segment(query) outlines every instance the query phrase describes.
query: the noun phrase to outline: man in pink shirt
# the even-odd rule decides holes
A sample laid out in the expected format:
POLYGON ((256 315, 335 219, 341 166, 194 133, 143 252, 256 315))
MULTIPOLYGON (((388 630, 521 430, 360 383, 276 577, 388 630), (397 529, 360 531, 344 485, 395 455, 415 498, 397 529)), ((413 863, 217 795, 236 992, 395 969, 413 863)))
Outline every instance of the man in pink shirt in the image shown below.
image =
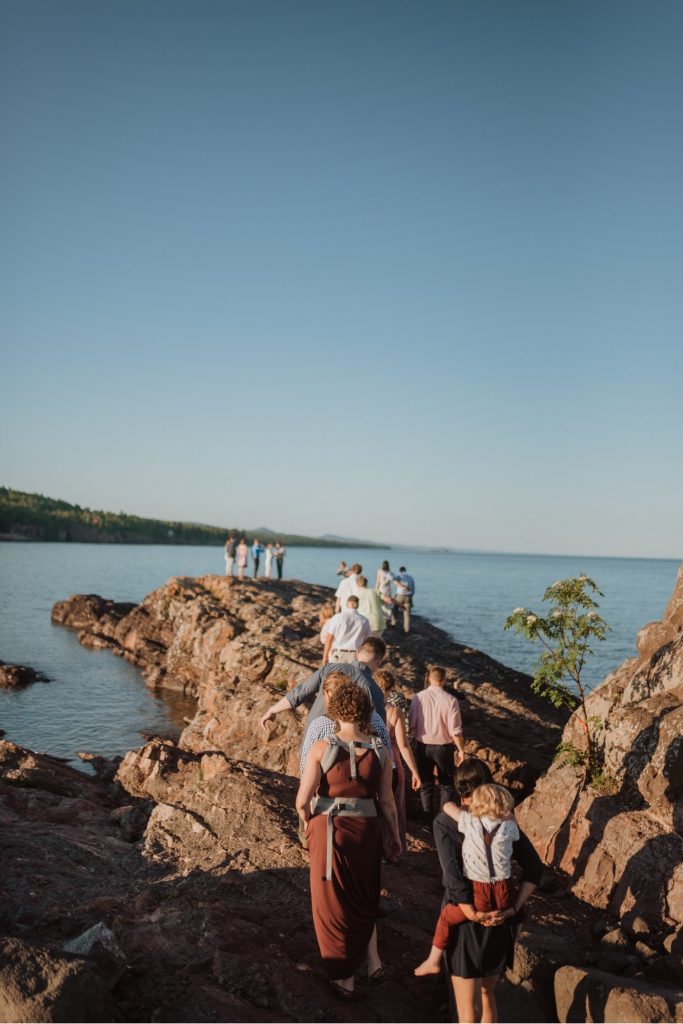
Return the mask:
POLYGON ((434 768, 436 767, 440 790, 440 805, 454 799, 454 767, 463 762, 465 755, 461 715, 458 700, 444 689, 446 680, 445 671, 440 668, 431 668, 427 674, 427 686, 412 699, 409 712, 410 731, 421 781, 420 798, 424 820, 431 824, 433 816, 432 801, 434 786, 434 768))

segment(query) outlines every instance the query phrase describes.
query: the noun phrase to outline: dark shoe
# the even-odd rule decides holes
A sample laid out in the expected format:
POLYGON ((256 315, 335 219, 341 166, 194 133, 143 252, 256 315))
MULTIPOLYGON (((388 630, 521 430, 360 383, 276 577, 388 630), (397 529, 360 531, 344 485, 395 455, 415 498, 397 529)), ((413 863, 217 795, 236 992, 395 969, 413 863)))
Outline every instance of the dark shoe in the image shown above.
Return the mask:
POLYGON ((337 999, 344 1002, 351 1002, 356 1000, 356 994, 354 990, 347 990, 332 979, 327 979, 328 983, 337 999))
POLYGON ((372 983, 378 983, 384 980, 386 976, 384 968, 381 966, 372 973, 368 975, 368 981, 372 983))

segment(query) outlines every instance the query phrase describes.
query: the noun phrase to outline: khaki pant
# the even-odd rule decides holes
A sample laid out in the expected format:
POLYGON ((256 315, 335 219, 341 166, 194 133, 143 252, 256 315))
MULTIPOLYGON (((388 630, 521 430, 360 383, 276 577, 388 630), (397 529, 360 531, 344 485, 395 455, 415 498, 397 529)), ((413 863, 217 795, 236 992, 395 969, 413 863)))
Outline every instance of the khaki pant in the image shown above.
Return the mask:
POLYGON ((330 657, 330 662, 345 663, 351 663, 357 659, 357 651, 337 650, 332 650, 330 657))
POLYGON ((397 595, 395 599, 397 605, 403 613, 403 629, 405 633, 409 633, 410 629, 410 616, 412 605, 412 596, 408 595, 397 595))

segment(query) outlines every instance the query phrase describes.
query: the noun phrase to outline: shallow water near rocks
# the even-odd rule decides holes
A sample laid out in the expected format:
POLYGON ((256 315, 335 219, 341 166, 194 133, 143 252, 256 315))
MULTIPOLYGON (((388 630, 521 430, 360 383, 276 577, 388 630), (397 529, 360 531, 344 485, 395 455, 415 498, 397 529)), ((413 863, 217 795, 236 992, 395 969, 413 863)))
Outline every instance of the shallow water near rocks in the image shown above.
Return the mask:
MULTIPOLYGON (((143 732, 176 737, 193 711, 192 702, 175 693, 153 694, 136 669, 108 651, 91 651, 79 646, 75 633, 50 623, 52 604, 74 593, 95 593, 119 601, 138 601, 172 576, 223 572, 223 550, 218 547, 0 543, 0 660, 29 665, 47 674, 52 682, 35 684, 21 691, 0 691, 0 727, 13 742, 72 760, 79 749, 114 756, 140 745, 143 732)), ((525 671, 531 670, 536 653, 525 641, 502 630, 506 616, 518 605, 538 608, 544 589, 556 580, 586 571, 606 593, 600 608, 613 629, 587 668, 594 683, 635 652, 635 634, 646 622, 660 618, 675 583, 679 563, 675 560, 614 559, 428 552, 310 548, 292 548, 285 562, 285 576, 335 586, 335 571, 340 557, 363 564, 370 583, 384 557, 395 571, 404 563, 416 579, 416 611, 447 631, 454 639, 482 650, 506 664, 525 671)))

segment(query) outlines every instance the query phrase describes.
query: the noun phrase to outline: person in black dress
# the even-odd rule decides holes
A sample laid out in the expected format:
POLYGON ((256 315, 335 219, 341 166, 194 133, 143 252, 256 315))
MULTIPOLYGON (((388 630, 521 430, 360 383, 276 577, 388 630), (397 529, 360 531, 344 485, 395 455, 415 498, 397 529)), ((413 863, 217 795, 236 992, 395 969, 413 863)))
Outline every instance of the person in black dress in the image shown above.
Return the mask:
MULTIPOLYGON (((523 870, 518 893, 513 906, 490 916, 487 925, 468 921, 451 929, 451 935, 446 957, 460 1024, 475 1024, 498 1021, 495 990, 498 979, 513 962, 514 946, 524 904, 541 880, 543 865, 529 839, 520 830, 520 837, 513 845, 513 858, 523 870)), ((471 904, 473 899, 472 884, 463 875, 461 847, 464 836, 459 832, 457 822, 443 812, 434 819, 434 835, 443 875, 444 903, 471 904)), ((470 756, 456 769, 455 784, 464 808, 477 786, 493 781, 487 765, 470 756)))

